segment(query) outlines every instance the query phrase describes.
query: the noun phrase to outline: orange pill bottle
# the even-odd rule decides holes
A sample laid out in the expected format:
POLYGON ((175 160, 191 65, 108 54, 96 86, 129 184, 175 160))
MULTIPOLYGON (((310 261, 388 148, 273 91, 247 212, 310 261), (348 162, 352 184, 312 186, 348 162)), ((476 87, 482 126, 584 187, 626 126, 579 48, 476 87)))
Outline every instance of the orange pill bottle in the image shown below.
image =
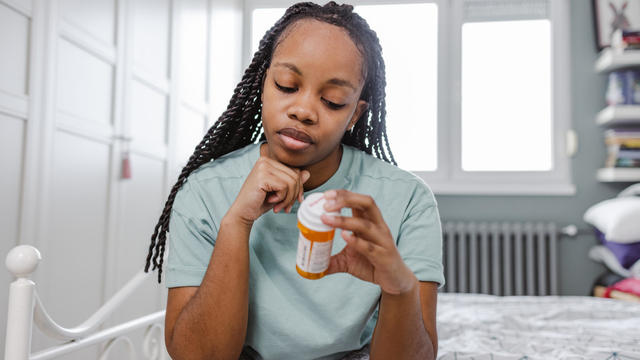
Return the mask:
POLYGON ((302 277, 313 280, 321 278, 325 275, 328 268, 331 255, 333 241, 335 229, 323 223, 321 219, 322 214, 326 214, 334 216, 341 215, 337 212, 326 212, 324 209, 325 199, 323 193, 313 193, 305 198, 298 210, 298 219, 299 237, 296 261, 296 270, 302 277))

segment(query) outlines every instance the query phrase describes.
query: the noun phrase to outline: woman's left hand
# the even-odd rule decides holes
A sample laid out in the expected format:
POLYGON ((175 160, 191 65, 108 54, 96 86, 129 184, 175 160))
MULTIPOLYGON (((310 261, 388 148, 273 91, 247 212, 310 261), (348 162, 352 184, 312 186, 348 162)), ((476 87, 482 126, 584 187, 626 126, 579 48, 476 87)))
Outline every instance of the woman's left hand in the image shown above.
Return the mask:
POLYGON ((324 208, 327 212, 338 211, 342 208, 347 207, 352 209, 352 217, 322 215, 322 221, 329 226, 342 229, 342 237, 348 245, 339 253, 332 256, 327 274, 346 272, 363 280, 377 284, 381 287, 382 291, 392 294, 400 294, 410 291, 415 285, 417 281, 416 277, 404 262, 401 257, 389 228, 385 222, 380 211, 372 197, 344 190, 331 190, 324 193, 326 201, 324 208))

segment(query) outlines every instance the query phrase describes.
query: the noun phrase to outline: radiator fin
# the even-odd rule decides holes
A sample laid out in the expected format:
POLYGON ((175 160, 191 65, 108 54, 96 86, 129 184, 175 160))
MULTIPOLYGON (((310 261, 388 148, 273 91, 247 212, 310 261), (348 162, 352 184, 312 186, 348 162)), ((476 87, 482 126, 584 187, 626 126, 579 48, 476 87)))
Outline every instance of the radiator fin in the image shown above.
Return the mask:
POLYGON ((557 295, 557 239, 558 229, 554 223, 460 222, 444 222, 443 227, 443 259, 445 271, 446 284, 441 290, 445 292, 480 293, 499 295, 557 295))

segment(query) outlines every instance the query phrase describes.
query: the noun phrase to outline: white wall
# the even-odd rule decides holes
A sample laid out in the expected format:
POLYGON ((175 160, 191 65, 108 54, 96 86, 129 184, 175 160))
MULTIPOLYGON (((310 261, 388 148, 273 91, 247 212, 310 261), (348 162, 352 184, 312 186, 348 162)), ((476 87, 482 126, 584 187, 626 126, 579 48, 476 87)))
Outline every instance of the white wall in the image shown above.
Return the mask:
MULTIPOLYGON (((63 326, 75 326, 86 319, 144 265, 150 237, 167 195, 181 168, 206 130, 224 109, 240 76, 241 2, 230 0, 0 0, 0 163, 0 222, 3 238, 0 242, 0 253, 4 255, 16 244, 32 244, 40 249, 44 258, 34 277, 39 295, 52 317, 63 326), (133 178, 120 179, 121 156, 128 150, 133 178), (215 72, 218 67, 225 67, 224 73, 215 72)), ((164 308, 167 290, 152 277, 105 326, 112 325, 164 308)), ((103 344, 66 355, 63 359, 96 359, 103 344)), ((35 330, 33 351, 56 343, 35 330)), ((131 336, 141 357, 142 329, 131 336)), ((1 335, 0 348, 4 348, 5 310, 0 312, 1 335)), ((9 276, 4 270, 0 276, 0 287, 8 290, 9 276)), ((7 291, 0 291, 0 308, 7 308, 7 291)), ((122 346, 111 353, 113 359, 125 358, 122 346)))

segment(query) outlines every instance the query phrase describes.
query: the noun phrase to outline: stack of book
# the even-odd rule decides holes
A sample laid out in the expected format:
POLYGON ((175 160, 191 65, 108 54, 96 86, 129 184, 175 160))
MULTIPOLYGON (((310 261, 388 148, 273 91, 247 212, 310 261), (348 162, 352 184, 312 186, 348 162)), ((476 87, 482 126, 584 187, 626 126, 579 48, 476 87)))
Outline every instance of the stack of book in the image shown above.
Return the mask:
POLYGON ((640 129, 635 129, 613 128, 615 129, 610 129, 605 132, 605 142, 608 148, 608 155, 605 166, 609 168, 633 168, 640 169, 640 129))

